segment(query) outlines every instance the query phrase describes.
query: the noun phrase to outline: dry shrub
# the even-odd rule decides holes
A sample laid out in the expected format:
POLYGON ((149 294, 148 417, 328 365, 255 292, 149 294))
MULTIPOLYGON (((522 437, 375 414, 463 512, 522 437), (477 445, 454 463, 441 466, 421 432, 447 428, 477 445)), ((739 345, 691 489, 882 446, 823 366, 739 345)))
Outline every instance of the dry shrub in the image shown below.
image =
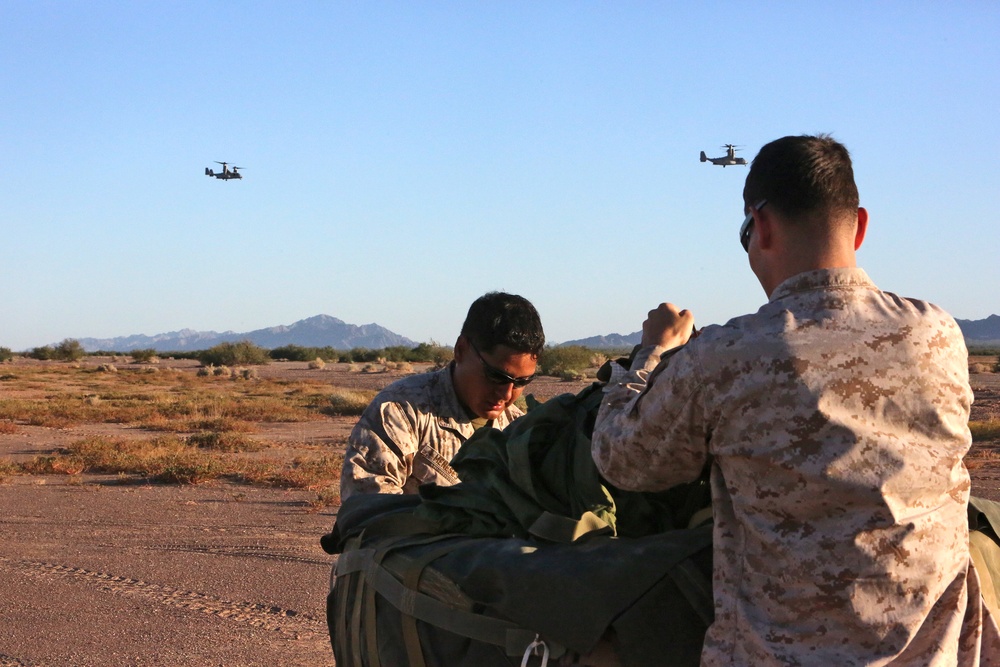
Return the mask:
POLYGON ((244 398, 227 401, 219 406, 220 412, 222 416, 253 422, 290 422, 309 421, 319 418, 315 415, 306 412, 277 396, 256 396, 252 398, 244 398))
POLYGON ((596 352, 591 355, 590 361, 590 366, 594 368, 599 368, 605 364, 609 359, 609 357, 602 353, 596 352))
POLYGON ((8 477, 18 474, 22 472, 21 467, 9 461, 0 460, 0 483, 5 482, 8 477))
MULTIPOLYGON (((192 371, 167 369, 156 375, 121 370, 117 373, 94 373, 95 364, 75 370, 63 364, 24 367, 0 381, 0 433, 15 433, 23 423, 57 428, 79 424, 124 423, 165 432, 157 438, 98 437, 81 440, 48 456, 39 456, 24 464, 12 463, 8 474, 112 474, 128 479, 190 484, 221 477, 234 481, 319 489, 338 485, 340 460, 332 464, 276 459, 241 452, 273 447, 273 443, 244 436, 256 430, 259 422, 292 422, 325 420, 331 409, 329 384, 315 380, 301 381, 259 379, 252 383, 219 381, 215 366, 192 371)), ((376 393, 368 391, 343 404, 342 411, 359 413, 376 393)), ((230 377, 229 367, 219 373, 230 377)))
POLYGON ((284 488, 318 489, 334 485, 339 486, 340 475, 343 464, 343 457, 338 455, 315 457, 297 457, 289 464, 267 471, 265 477, 257 479, 248 479, 248 481, 284 488))
POLYGON ((385 365, 385 369, 397 372, 406 373, 413 373, 413 367, 410 362, 402 361, 400 362, 387 362, 385 365))
POLYGON ((361 414, 378 392, 374 390, 353 390, 340 388, 336 388, 329 398, 329 406, 323 411, 328 414, 336 416, 357 416, 361 414))
POLYGON ((986 363, 978 362, 974 362, 969 364, 969 373, 972 374, 993 373, 993 367, 986 363))
POLYGON ((374 364, 370 363, 361 368, 361 373, 378 373, 383 371, 383 368, 374 364))
POLYGON ((136 425, 140 428, 152 431, 177 432, 188 431, 194 430, 189 422, 175 417, 169 417, 158 412, 151 415, 145 420, 141 421, 136 425))
POLYGON ((172 437, 157 438, 149 441, 138 441, 96 436, 75 442, 52 456, 40 456, 23 465, 26 472, 74 474, 81 472, 135 475, 154 481, 192 484, 222 476, 227 471, 223 461, 217 456, 204 454, 186 445, 182 440, 172 437))
POLYGON ((325 488, 318 490, 316 498, 308 503, 311 508, 317 511, 328 507, 341 505, 339 490, 339 485, 332 485, 325 488))
POLYGON ((973 441, 977 442, 995 440, 1000 439, 1000 419, 991 419, 983 421, 973 421, 969 422, 969 427, 972 434, 973 441))
POLYGON ((28 423, 33 426, 38 426, 46 428, 59 429, 65 429, 77 425, 80 421, 61 415, 41 415, 30 419, 29 418, 28 423))
POLYGON ((241 367, 239 368, 235 368, 230 371, 230 378, 236 380, 259 380, 259 374, 256 368, 245 368, 241 367))
POLYGON ((258 427, 254 423, 227 416, 198 420, 186 424, 191 427, 185 430, 193 430, 241 433, 254 433, 258 431, 258 427))
POLYGON ((78 475, 85 471, 86 465, 79 457, 54 455, 42 455, 22 464, 22 469, 29 474, 55 474, 78 475))
POLYGON ((320 358, 318 357, 314 360, 309 362, 307 367, 311 370, 323 370, 327 364, 320 358))
POLYGON ((118 371, 117 367, 113 364, 109 363, 102 363, 96 367, 95 372, 102 373, 117 373, 118 371))
POLYGON ((195 447, 225 452, 248 452, 259 451, 265 447, 263 443, 248 437, 244 434, 231 432, 205 431, 190 436, 186 441, 195 447))

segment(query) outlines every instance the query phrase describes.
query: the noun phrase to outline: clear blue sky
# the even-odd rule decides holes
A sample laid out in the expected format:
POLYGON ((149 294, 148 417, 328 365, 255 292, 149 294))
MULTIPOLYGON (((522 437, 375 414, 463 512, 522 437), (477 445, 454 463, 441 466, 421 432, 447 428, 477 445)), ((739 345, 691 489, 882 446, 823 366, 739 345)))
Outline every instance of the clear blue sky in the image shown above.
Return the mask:
POLYGON ((749 160, 764 143, 787 134, 830 132, 852 151, 862 201, 872 221, 859 261, 883 289, 935 301, 961 319, 980 319, 1000 310, 1000 2, 665 3, 653 2, 60 2, 0 0, 0 345, 20 350, 69 338, 161 333, 181 329, 247 331, 325 313, 355 324, 377 323, 417 341, 453 343, 470 301, 496 288, 523 294, 537 304, 550 342, 638 330, 649 309, 665 299, 692 309, 702 325, 756 310, 765 299, 737 241, 745 168, 702 165, 698 151, 721 156, 723 143, 739 143, 749 160), (244 180, 225 182, 203 175, 216 159, 245 167, 244 180))

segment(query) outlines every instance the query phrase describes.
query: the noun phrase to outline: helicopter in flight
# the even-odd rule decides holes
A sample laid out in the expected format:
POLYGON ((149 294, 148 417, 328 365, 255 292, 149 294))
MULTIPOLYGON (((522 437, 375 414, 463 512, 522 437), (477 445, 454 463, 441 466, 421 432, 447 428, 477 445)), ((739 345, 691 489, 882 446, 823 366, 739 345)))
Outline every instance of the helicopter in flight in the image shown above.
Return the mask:
POLYGON ((243 167, 234 166, 230 169, 227 164, 229 163, 216 161, 217 164, 221 164, 223 168, 221 172, 216 172, 209 168, 205 168, 205 175, 213 176, 218 179, 226 180, 235 179, 242 179, 242 175, 237 171, 243 167))
POLYGON ((700 151, 700 162, 710 162, 714 165, 719 165, 724 167, 729 166, 741 165, 746 166, 747 162, 745 158, 740 157, 736 157, 735 153, 738 147, 730 143, 722 146, 727 149, 727 155, 722 157, 714 158, 707 157, 704 151, 700 151))

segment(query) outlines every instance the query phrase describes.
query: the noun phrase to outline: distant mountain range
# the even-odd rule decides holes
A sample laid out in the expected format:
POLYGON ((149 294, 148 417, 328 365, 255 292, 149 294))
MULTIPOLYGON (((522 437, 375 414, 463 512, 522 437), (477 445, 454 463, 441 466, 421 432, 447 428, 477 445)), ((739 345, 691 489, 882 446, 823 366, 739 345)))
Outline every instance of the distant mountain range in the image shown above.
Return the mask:
POLYGON ((616 333, 568 341, 558 345, 560 346, 581 346, 593 349, 630 349, 640 343, 642 332, 638 331, 631 334, 623 335, 616 333))
MULTIPOLYGON (((188 329, 151 336, 141 335, 103 339, 93 338, 77 339, 86 351, 106 351, 127 352, 139 349, 153 349, 159 352, 204 350, 224 342, 235 342, 247 340, 265 349, 272 349, 288 345, 297 345, 305 347, 330 347, 340 350, 357 348, 378 349, 395 346, 414 347, 418 344, 377 324, 353 325, 327 315, 318 315, 292 323, 243 333, 231 332, 201 332, 188 329)), ((1000 345, 1000 316, 995 314, 980 320, 956 320, 962 330, 968 345, 1000 345)), ((641 341, 641 330, 625 335, 615 333, 567 341, 558 345, 562 346, 577 345, 595 349, 630 349, 641 341)))
POLYGON ((978 320, 969 320, 955 319, 961 329, 965 337, 967 345, 1000 345, 1000 315, 993 314, 984 319, 978 320))
MULTIPOLYGON (((1000 345, 1000 315, 993 314, 982 320, 969 320, 955 319, 962 331, 968 346, 987 346, 1000 345)), ((594 349, 628 349, 641 342, 641 330, 628 335, 612 334, 569 341, 561 344, 565 346, 572 345, 578 345, 594 349)))
POLYGON ((159 352, 205 350, 224 342, 237 342, 247 340, 265 349, 272 349, 292 344, 307 347, 330 347, 340 350, 357 348, 378 349, 395 346, 416 347, 415 342, 376 324, 358 325, 349 324, 337 318, 326 315, 318 315, 287 325, 283 325, 242 333, 229 331, 221 333, 211 331, 201 332, 188 329, 151 336, 137 335, 105 339, 91 338, 77 339, 85 351, 106 351, 127 352, 139 349, 153 349, 159 352))

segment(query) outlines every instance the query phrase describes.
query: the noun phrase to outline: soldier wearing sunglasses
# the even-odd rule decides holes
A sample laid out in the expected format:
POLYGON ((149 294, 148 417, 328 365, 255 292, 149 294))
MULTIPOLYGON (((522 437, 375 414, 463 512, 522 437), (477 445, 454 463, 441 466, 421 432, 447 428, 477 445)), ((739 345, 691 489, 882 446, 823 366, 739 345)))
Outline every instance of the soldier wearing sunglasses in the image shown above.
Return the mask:
POLYGON ((341 479, 341 499, 360 493, 415 493, 420 484, 432 482, 450 486, 460 481, 448 463, 464 442, 479 428, 488 426, 502 429, 523 413, 513 403, 535 377, 538 358, 544 346, 544 334, 538 313, 529 301, 520 296, 499 292, 491 292, 477 299, 471 306, 454 348, 454 359, 446 368, 405 378, 385 387, 365 410, 350 436, 341 479))
POLYGON ((754 160, 744 186, 740 243, 769 301, 756 312, 693 333, 694 315, 667 302, 650 311, 643 327, 642 346, 624 383, 608 387, 593 434, 593 454, 598 467, 611 483, 630 490, 657 491, 695 479, 709 466, 713 498, 715 619, 706 636, 701 665, 976 665, 1000 662, 1000 632, 980 593, 980 580, 970 559, 967 511, 971 478, 962 460, 972 443, 968 425, 971 397, 964 337, 950 314, 929 303, 881 291, 855 261, 869 222, 859 200, 850 157, 845 147, 824 135, 786 137, 765 145, 754 160))

